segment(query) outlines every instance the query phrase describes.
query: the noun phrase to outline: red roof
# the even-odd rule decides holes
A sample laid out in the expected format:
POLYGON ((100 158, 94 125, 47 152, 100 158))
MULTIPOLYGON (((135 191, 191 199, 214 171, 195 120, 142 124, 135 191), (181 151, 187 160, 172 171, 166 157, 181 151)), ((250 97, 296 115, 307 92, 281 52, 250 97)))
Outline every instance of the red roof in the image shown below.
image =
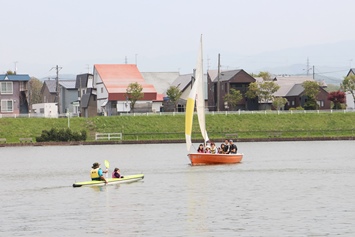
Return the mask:
POLYGON ((107 90, 109 94, 109 100, 125 100, 125 96, 128 85, 135 82, 143 86, 143 90, 144 96, 142 100, 157 100, 157 92, 153 84, 147 84, 135 64, 95 64, 94 67, 99 75, 107 90))

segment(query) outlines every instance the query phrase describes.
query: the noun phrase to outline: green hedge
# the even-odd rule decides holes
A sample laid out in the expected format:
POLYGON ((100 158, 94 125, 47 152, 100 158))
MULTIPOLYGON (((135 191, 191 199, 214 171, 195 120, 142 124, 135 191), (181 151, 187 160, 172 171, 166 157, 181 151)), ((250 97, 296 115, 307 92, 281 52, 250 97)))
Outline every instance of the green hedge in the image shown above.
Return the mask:
POLYGON ((56 142, 60 141, 64 142, 73 141, 85 141, 87 138, 87 132, 83 129, 80 133, 78 132, 74 132, 70 129, 69 128, 65 129, 60 129, 52 128, 52 129, 48 131, 46 130, 42 130, 42 132, 41 136, 37 137, 36 136, 36 141, 39 142, 45 142, 56 141, 56 142))

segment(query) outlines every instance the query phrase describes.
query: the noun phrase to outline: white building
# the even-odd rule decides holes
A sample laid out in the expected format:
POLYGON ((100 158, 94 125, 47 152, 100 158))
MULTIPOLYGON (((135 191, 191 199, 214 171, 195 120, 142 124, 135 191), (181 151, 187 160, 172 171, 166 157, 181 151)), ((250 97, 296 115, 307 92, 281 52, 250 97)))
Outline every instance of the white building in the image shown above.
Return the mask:
POLYGON ((33 112, 37 115, 42 116, 48 118, 58 118, 58 108, 57 103, 41 103, 37 104, 33 104, 32 107, 33 112))

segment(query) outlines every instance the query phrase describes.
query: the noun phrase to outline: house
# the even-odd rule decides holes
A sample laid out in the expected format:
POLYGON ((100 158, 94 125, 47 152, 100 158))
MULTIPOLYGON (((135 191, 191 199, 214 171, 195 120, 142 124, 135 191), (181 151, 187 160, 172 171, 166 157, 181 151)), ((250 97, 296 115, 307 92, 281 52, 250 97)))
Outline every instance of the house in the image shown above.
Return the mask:
MULTIPOLYGON (((274 82, 280 87, 273 95, 276 97, 282 97, 287 99, 287 103, 283 109, 287 110, 291 108, 303 107, 307 100, 307 96, 304 95, 304 88, 302 85, 303 82, 308 81, 315 81, 311 76, 293 76, 281 75, 274 78, 271 80, 274 82)), ((327 85, 322 84, 319 86, 320 90, 317 98, 317 102, 319 106, 319 109, 330 109, 330 102, 327 98, 329 93, 323 88, 327 85)), ((272 109, 272 101, 263 102, 263 108, 272 109)), ((261 78, 256 78, 257 82, 261 82, 264 80, 261 78)))
POLYGON ((25 114, 29 112, 29 106, 28 97, 29 99, 28 83, 30 79, 29 75, 25 74, 15 74, 11 75, 5 74, 0 74, 0 83, 1 89, 0 94, 1 108, 0 110, 1 114, 25 114))
MULTIPOLYGON (((180 76, 180 72, 143 72, 141 73, 145 81, 150 84, 153 84, 158 94, 163 96, 163 100, 158 111, 163 112, 173 111, 174 110, 173 106, 169 101, 166 93, 170 86, 173 86, 174 81, 180 76)), ((154 111, 157 111, 158 104, 154 111)))
POLYGON ((146 82, 135 64, 95 64, 94 67, 93 79, 94 83, 94 88, 96 88, 97 98, 97 110, 98 114, 107 115, 109 116, 118 114, 131 112, 130 106, 130 102, 128 99, 126 90, 131 83, 139 83, 142 87, 143 98, 137 101, 134 108, 134 112, 146 112, 159 111, 163 100, 163 95, 158 93, 153 85, 146 82))
MULTIPOLYGON (((186 103, 187 99, 188 98, 193 84, 194 79, 194 75, 195 74, 191 73, 190 74, 186 74, 180 75, 175 79, 171 85, 177 87, 182 93, 182 94, 177 104, 177 112, 184 112, 185 110, 186 103)), ((164 109, 164 112, 170 112, 174 111, 174 105, 170 102, 168 97, 166 97, 165 96, 163 105, 164 109)), ((207 74, 204 74, 203 83, 204 81, 204 90, 205 104, 205 108, 208 108, 208 104, 207 83, 207 74)))
POLYGON ((52 103, 56 102, 56 96, 57 98, 56 89, 56 81, 54 80, 45 80, 43 83, 41 90, 42 100, 43 103, 52 103))
POLYGON ((209 70, 207 75, 208 85, 208 106, 210 111, 222 111, 229 110, 228 106, 223 99, 227 93, 228 94, 231 89, 235 89, 241 92, 243 97, 241 101, 236 106, 235 110, 258 110, 258 103, 257 99, 250 99, 246 98, 245 94, 248 89, 250 83, 254 82, 257 80, 242 69, 237 70, 221 71, 218 76, 218 70, 209 70), (218 83, 219 85, 219 92, 218 89, 218 83))
POLYGON ((78 113, 83 117, 92 117, 97 115, 96 88, 94 88, 93 83, 93 74, 85 73, 87 74, 83 74, 77 75, 76 80, 75 87, 78 91, 78 100, 79 104, 78 113))
POLYGON ((163 94, 164 96, 167 94, 165 94, 167 90, 180 75, 180 73, 178 72, 141 72, 142 77, 143 77, 145 82, 149 84, 152 84, 156 90, 158 94, 163 94))
POLYGON ((45 103, 58 103, 58 113, 61 114, 68 112, 73 112, 75 113, 77 109, 75 104, 72 103, 78 100, 78 92, 76 88, 75 87, 75 80, 59 80, 58 83, 58 97, 57 94, 57 81, 55 80, 45 80, 42 87, 41 91, 42 97, 42 102, 45 103))
MULTIPOLYGON (((353 110, 354 108, 355 110, 355 100, 352 94, 353 93, 347 92, 346 93, 346 101, 347 109, 353 110)), ((351 76, 355 76, 355 68, 351 68, 346 76, 346 77, 351 76)), ((354 92, 355 94, 355 91, 354 92)))

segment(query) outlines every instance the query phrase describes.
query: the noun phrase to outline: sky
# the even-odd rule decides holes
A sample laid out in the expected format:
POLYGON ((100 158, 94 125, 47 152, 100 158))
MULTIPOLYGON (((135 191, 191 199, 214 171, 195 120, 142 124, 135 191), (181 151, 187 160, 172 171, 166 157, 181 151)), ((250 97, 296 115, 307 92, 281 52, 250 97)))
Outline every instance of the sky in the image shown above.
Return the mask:
MULTIPOLYGON (((204 69, 216 69, 218 65, 218 54, 221 54, 221 64, 224 69, 245 68, 252 67, 245 61, 255 61, 260 69, 274 61, 274 65, 289 63, 306 63, 307 55, 296 58, 292 52, 286 59, 282 56, 266 58, 260 59, 259 55, 271 52, 308 47, 315 45, 324 45, 355 41, 354 18, 355 0, 198 0, 56 0, 0 0, 0 24, 1 28, 0 41, 0 73, 17 69, 17 74, 27 74, 41 79, 55 74, 54 68, 57 64, 61 68, 59 74, 78 74, 92 72, 93 65, 111 63, 117 64, 128 63, 136 64, 141 72, 170 72, 191 73, 196 64, 200 35, 203 34, 204 69)), ((335 61, 327 60, 334 66, 351 66, 352 55, 339 55, 335 61)), ((332 55, 324 55, 320 52, 312 57, 313 63, 325 64, 321 60, 332 55)))

